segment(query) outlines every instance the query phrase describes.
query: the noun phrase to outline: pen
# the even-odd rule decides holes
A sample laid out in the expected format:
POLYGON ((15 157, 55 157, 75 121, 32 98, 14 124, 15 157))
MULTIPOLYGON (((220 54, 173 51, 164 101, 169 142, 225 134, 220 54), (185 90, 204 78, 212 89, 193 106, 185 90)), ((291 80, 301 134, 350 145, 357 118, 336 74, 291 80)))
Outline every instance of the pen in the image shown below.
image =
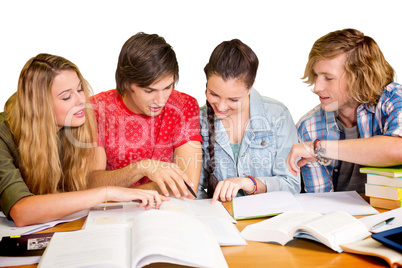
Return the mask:
POLYGON ((196 194, 194 192, 190 186, 185 182, 184 182, 187 188, 194 197, 197 198, 196 194))
POLYGON ((391 223, 391 222, 396 218, 392 217, 390 218, 389 218, 378 223, 374 225, 370 228, 370 232, 374 231, 374 230, 379 228, 383 226, 391 223))

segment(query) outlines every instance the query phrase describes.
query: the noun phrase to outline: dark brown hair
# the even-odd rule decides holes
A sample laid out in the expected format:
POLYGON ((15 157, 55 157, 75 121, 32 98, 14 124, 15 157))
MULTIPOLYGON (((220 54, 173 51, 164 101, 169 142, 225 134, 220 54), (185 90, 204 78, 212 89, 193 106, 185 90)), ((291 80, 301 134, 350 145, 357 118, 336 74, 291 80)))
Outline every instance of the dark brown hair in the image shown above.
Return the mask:
MULTIPOLYGON (((259 63, 258 58, 251 48, 238 39, 234 39, 229 41, 224 41, 215 48, 210 57, 209 61, 205 66, 204 71, 208 80, 211 75, 215 75, 220 76, 223 80, 234 79, 238 79, 245 83, 247 89, 250 89, 254 83, 259 63)), ((209 175, 207 193, 210 198, 213 194, 218 181, 213 173, 215 168, 215 158, 214 154, 215 138, 215 127, 214 125, 215 117, 213 109, 207 100, 206 104, 207 106, 207 118, 209 133, 209 144, 207 148, 210 158, 210 164, 208 168, 209 175)))
POLYGON ((370 37, 355 29, 344 29, 329 33, 318 39, 314 44, 310 52, 303 79, 307 79, 305 82, 312 86, 315 82, 315 74, 313 69, 316 62, 322 59, 333 59, 340 55, 345 53, 346 57, 344 65, 347 78, 349 97, 356 102, 375 105, 379 100, 385 86, 393 82, 395 73, 393 69, 385 59, 377 43, 370 37))
POLYGON ((169 75, 173 75, 175 84, 178 80, 179 74, 179 68, 175 53, 171 46, 161 37, 156 34, 148 34, 141 32, 128 39, 122 47, 119 57, 115 76, 116 82, 116 87, 119 94, 123 96, 131 84, 135 84, 140 87, 146 87, 169 75))

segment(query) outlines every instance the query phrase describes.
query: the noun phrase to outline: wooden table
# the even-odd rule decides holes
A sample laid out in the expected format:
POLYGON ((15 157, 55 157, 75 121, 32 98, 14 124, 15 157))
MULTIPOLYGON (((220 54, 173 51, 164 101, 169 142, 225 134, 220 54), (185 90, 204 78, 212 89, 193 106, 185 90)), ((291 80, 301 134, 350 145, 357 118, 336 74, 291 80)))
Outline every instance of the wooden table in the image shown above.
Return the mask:
MULTIPOLYGON (((278 267, 282 268, 291 267, 340 267, 344 268, 351 267, 355 268, 360 267, 388 267, 387 263, 381 259, 368 256, 345 253, 337 253, 320 243, 303 239, 296 239, 283 246, 275 244, 247 241, 248 245, 242 246, 229 246, 221 247, 224 255, 229 267, 244 267, 248 268, 257 267, 278 267)), ((86 218, 62 224, 40 232, 49 232, 68 231, 81 229, 86 218)), ((236 225, 240 232, 248 225, 259 222, 265 218, 261 219, 240 220, 236 225)), ((146 267, 181 267, 176 265, 154 264, 146 267)), ((38 265, 33 265, 17 266, 20 268, 34 268, 38 265)), ((228 202, 223 204, 231 213, 231 203, 228 202)), ((386 211, 378 209, 381 212, 386 211)))

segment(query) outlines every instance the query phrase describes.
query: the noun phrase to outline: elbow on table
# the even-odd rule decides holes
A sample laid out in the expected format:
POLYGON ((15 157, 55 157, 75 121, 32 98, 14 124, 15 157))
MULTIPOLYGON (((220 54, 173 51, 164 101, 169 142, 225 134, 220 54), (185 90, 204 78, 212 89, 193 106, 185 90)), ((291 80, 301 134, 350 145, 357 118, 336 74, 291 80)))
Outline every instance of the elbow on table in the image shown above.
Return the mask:
POLYGON ((12 219, 17 227, 22 227, 33 224, 29 218, 24 208, 25 207, 20 204, 20 201, 17 202, 17 203, 13 205, 9 213, 12 219))

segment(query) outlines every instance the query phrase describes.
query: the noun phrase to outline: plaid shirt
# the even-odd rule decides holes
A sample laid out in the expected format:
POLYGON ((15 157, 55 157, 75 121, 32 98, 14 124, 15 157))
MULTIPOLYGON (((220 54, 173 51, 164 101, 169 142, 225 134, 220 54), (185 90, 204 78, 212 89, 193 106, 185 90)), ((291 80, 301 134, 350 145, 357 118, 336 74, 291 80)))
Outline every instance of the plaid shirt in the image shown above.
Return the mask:
MULTIPOLYGON (((391 83, 386 86, 380 99, 376 106, 368 106, 362 103, 357 109, 357 122, 359 133, 361 138, 367 138, 379 135, 396 136, 402 137, 402 85, 395 83, 391 83)), ((336 122, 336 112, 325 112, 319 105, 301 118, 297 126, 298 136, 299 142, 314 141, 315 139, 326 140, 340 140, 340 132, 336 122)), ((317 161, 308 163, 300 169, 305 184, 306 192, 328 192, 334 190, 332 178, 334 170, 339 161, 333 160, 329 166, 321 166, 317 161)))

